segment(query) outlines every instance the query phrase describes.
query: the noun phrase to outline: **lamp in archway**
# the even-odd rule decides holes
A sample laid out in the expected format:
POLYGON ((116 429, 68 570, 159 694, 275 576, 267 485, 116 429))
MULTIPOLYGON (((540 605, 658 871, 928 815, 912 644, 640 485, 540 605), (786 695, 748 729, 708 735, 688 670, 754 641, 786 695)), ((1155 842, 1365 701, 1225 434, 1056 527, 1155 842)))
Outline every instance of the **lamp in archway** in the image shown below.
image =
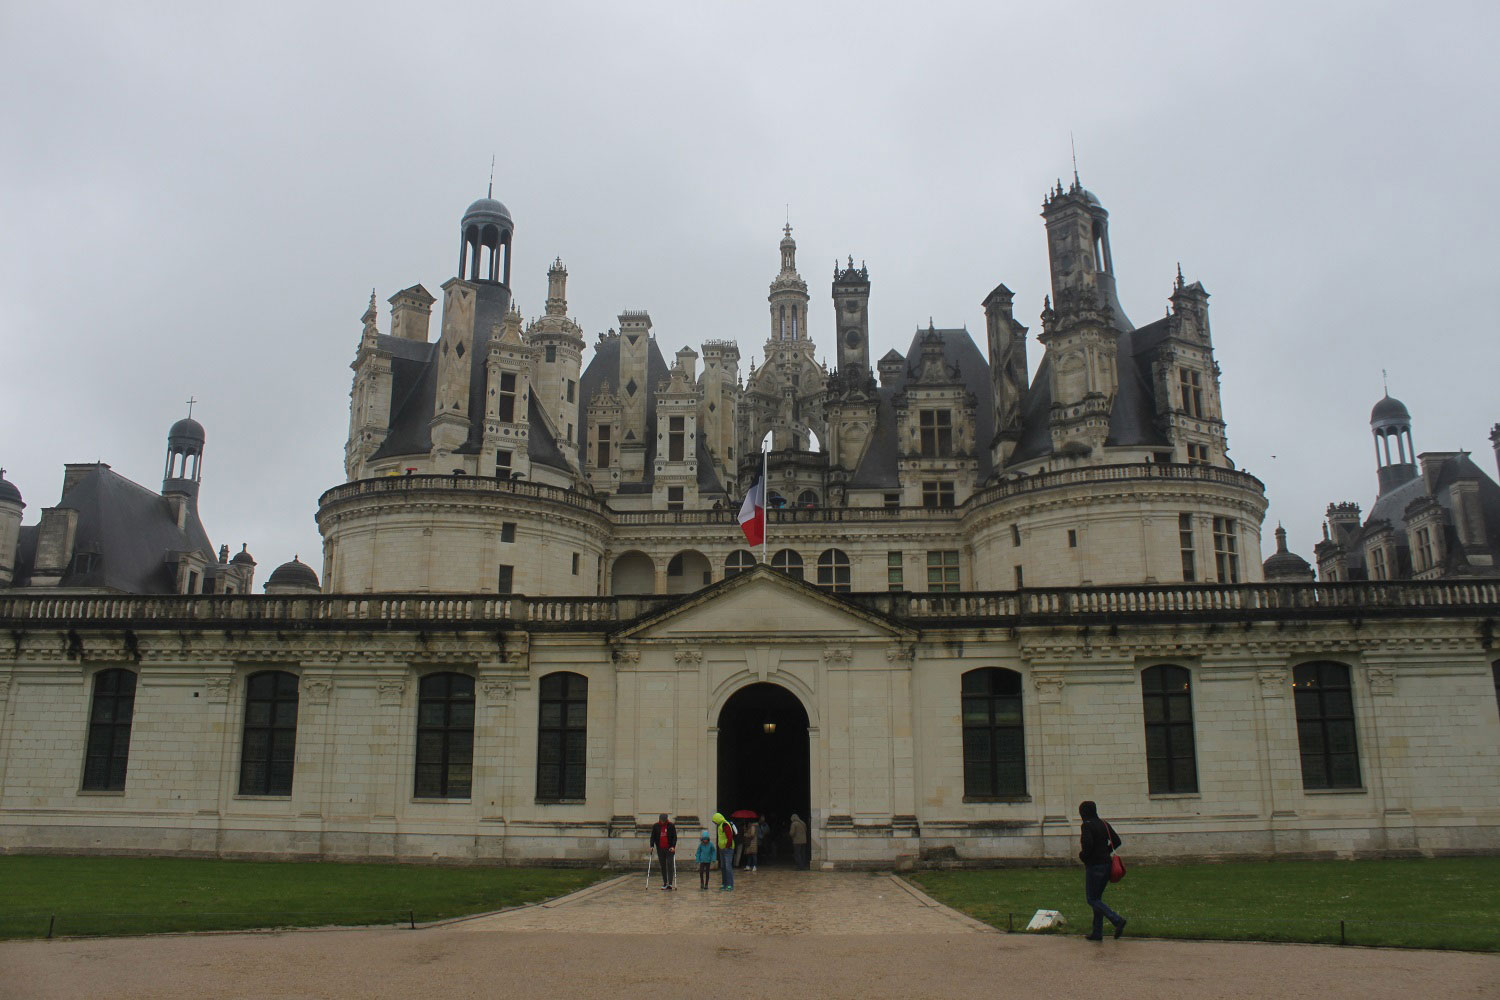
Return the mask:
POLYGON ((776 723, 772 722, 765 722, 762 727, 764 733, 769 734, 774 734, 776 730, 776 723))

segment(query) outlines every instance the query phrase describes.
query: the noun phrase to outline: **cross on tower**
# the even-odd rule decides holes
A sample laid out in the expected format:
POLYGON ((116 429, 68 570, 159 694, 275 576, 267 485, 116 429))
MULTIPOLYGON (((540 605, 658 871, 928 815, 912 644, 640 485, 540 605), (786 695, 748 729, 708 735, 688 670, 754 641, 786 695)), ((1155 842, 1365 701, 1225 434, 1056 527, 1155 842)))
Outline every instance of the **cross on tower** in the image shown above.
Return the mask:
POLYGON ((186 402, 189 407, 188 413, 188 417, 191 418, 192 414, 192 409, 193 405, 197 402, 196 398, 190 396, 190 399, 186 402))

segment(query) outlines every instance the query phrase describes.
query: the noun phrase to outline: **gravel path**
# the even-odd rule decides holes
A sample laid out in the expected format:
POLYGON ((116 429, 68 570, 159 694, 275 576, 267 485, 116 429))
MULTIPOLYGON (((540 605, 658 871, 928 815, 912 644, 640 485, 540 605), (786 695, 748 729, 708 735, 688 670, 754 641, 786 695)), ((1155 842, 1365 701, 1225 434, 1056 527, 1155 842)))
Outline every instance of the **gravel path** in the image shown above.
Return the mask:
POLYGON ((768 871, 741 877, 734 893, 699 892, 694 878, 676 893, 644 888, 642 876, 629 876, 562 901, 415 931, 384 929, 0 943, 0 998, 176 998, 264 996, 305 998, 426 997, 702 998, 747 989, 764 998, 882 998, 1102 995, 1124 998, 1434 998, 1500 996, 1500 957, 1333 947, 1125 940, 1092 944, 1074 936, 1044 937, 1000 934, 936 904, 889 876, 768 871))

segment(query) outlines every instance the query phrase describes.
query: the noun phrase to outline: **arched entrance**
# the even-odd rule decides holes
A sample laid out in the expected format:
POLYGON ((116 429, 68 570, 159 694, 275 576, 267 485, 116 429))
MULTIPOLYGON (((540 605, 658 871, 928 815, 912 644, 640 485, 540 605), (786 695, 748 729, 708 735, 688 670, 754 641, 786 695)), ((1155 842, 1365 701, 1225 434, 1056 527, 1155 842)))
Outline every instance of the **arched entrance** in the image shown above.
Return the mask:
POLYGON ((810 794, 809 718, 800 700, 785 688, 773 683, 754 683, 734 693, 723 706, 718 719, 718 757, 717 808, 726 815, 747 808, 767 817, 772 829, 770 843, 761 849, 761 864, 791 863, 792 853, 786 834, 791 813, 798 814, 811 829, 810 794))

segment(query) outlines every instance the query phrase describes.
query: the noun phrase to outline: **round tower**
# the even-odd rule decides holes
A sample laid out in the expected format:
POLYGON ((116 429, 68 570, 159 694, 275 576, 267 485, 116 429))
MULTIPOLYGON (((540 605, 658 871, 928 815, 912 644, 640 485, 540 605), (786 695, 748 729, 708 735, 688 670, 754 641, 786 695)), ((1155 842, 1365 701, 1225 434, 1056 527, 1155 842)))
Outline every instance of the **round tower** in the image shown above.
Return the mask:
POLYGON ((20 492, 16 486, 4 478, 4 469, 0 469, 0 586, 9 586, 13 581, 18 552, 19 532, 25 505, 20 492))
POLYGON ((507 208, 497 200, 493 199, 491 189, 490 194, 472 203, 465 212, 461 222, 461 243, 458 276, 462 280, 494 282, 508 286, 509 281, 514 224, 507 208))
POLYGON ((295 556, 293 560, 279 566, 271 573, 264 587, 264 592, 269 595, 304 594, 316 594, 320 592, 319 580, 315 571, 309 566, 300 562, 299 557, 295 556))
POLYGON ((169 430, 162 494, 186 494, 196 498, 201 480, 201 466, 206 436, 203 426, 190 416, 176 421, 169 430))
POLYGON ((1370 422, 1376 453, 1379 494, 1383 494, 1417 477, 1416 455, 1411 432, 1411 415, 1401 400, 1390 397, 1388 393, 1372 408, 1370 422))

